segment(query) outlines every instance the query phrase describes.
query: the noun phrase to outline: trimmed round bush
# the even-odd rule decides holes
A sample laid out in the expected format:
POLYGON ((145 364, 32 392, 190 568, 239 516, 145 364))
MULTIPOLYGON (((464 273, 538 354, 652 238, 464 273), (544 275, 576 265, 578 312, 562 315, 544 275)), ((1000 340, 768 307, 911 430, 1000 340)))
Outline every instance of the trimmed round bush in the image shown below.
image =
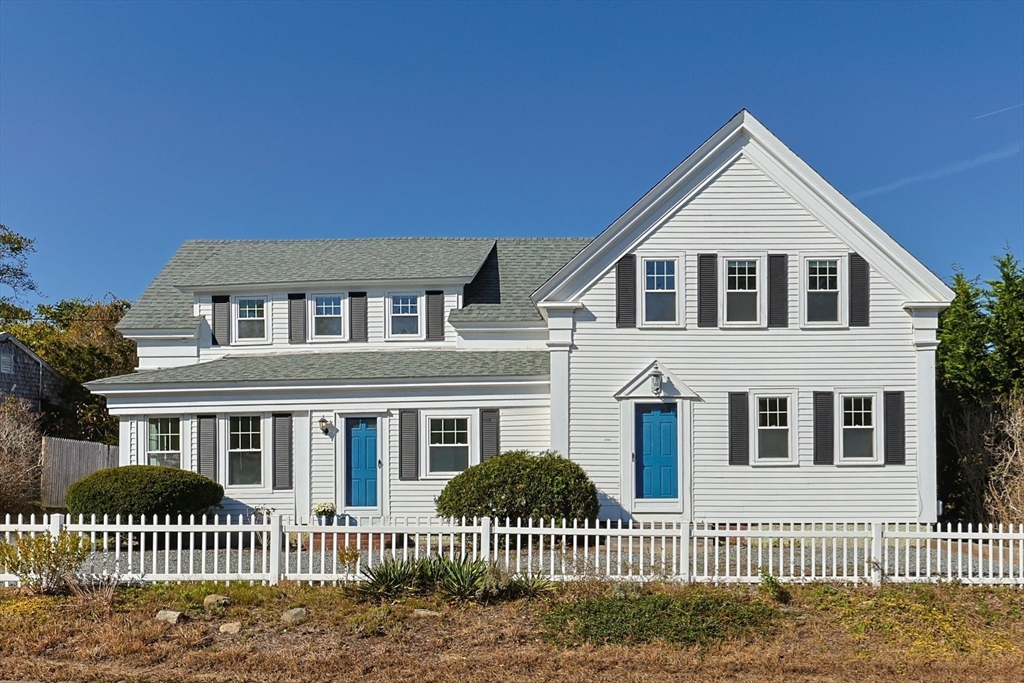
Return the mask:
POLYGON ((526 451, 508 451, 469 468, 451 480, 435 501, 439 516, 453 518, 491 517, 500 519, 567 520, 596 521, 599 506, 596 487, 578 464, 554 452, 546 452, 536 456, 526 451))
POLYGON ((96 514, 98 518, 105 514, 111 517, 133 515, 137 518, 142 515, 163 517, 169 514, 175 521, 179 514, 185 516, 202 512, 218 504, 224 496, 223 486, 195 472, 173 468, 143 465, 136 465, 100 470, 71 485, 66 493, 66 507, 72 516, 96 514))

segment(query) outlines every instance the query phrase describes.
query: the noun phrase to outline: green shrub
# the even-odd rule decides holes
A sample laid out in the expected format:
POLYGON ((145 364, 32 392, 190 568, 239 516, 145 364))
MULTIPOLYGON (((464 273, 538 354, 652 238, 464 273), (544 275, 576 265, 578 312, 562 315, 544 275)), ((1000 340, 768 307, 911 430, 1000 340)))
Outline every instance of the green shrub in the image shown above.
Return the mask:
POLYGON ((37 594, 58 594, 68 589, 73 578, 89 554, 90 546, 87 537, 62 531, 55 539, 48 531, 35 535, 21 534, 12 542, 0 541, 0 568, 16 576, 24 587, 37 594))
POLYGON ((153 466, 127 466, 98 471, 71 485, 66 496, 66 505, 72 516, 96 514, 98 518, 105 514, 111 517, 133 515, 137 518, 142 515, 149 517, 157 514, 162 520, 166 514, 176 519, 179 514, 183 516, 202 512, 219 504, 224 493, 221 485, 200 474, 181 469, 153 466))
POLYGON ((537 597, 552 591, 551 583, 542 578, 512 577, 498 567, 479 560, 432 556, 418 560, 386 559, 378 565, 362 569, 363 579, 357 590, 366 598, 376 601, 394 600, 432 594, 436 594, 450 601, 487 603, 526 597, 537 597))
POLYGON ((676 644, 706 646, 729 639, 748 638, 766 634, 778 613, 772 606, 720 588, 690 587, 677 593, 654 593, 625 598, 608 595, 562 602, 542 616, 549 638, 564 645, 620 643, 635 644, 659 640, 676 644))
POLYGON ((525 451, 509 451, 493 457, 482 463, 469 468, 452 479, 435 501, 438 514, 443 517, 455 518, 492 517, 497 519, 574 520, 595 522, 599 508, 596 488, 578 464, 553 452, 548 452, 535 456, 525 451))
POLYGON ((777 602, 784 604, 788 603, 791 597, 788 591, 778 579, 771 573, 767 567, 760 567, 759 571, 761 578, 759 587, 762 592, 767 594, 777 602))

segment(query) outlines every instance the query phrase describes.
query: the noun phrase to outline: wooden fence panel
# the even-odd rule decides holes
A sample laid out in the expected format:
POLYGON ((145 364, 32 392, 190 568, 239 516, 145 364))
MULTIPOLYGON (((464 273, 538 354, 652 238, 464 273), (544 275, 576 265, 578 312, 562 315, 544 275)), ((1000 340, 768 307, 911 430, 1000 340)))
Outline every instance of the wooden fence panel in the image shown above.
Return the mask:
POLYGON ((50 437, 43 437, 42 444, 43 469, 41 487, 43 508, 62 508, 65 504, 65 495, 69 486, 95 471, 118 466, 118 447, 100 443, 50 437))

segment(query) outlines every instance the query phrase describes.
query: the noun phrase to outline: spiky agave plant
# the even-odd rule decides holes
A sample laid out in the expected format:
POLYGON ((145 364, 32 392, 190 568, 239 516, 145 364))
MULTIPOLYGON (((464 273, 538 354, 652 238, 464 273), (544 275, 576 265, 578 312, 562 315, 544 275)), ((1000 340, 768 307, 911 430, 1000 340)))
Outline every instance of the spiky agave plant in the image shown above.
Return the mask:
POLYGON ((480 560, 473 560, 463 557, 457 560, 442 558, 437 588, 440 593, 449 599, 459 602, 464 602, 478 599, 484 586, 484 582, 487 572, 487 564, 480 560))
POLYGON ((420 568, 416 561, 400 560, 390 558, 374 566, 363 566, 362 571, 364 579, 358 587, 360 593, 369 598, 378 600, 393 599, 399 598, 416 592, 419 586, 420 568))

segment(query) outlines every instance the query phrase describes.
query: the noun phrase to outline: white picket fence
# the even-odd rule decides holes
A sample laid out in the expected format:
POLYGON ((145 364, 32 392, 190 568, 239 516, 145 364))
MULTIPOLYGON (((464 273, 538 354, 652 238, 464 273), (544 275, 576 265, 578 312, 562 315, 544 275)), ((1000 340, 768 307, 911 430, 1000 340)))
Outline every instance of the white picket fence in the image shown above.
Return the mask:
MULTIPOLYGON (((537 575, 556 580, 592 579, 758 583, 764 571, 786 582, 823 581, 853 583, 936 581, 1024 586, 1024 525, 996 526, 866 522, 675 522, 545 523, 484 519, 454 521, 431 518, 291 519, 279 517, 214 516, 188 519, 68 519, 60 514, 38 518, 7 518, 0 525, 0 540, 13 541, 18 535, 68 532, 87 537, 92 551, 82 569, 82 574, 116 576, 124 582, 217 581, 340 583, 360 580, 364 569, 392 559, 417 559, 433 555, 486 560, 514 575, 537 575)), ((18 579, 0 566, 0 585, 15 585, 18 579)))

